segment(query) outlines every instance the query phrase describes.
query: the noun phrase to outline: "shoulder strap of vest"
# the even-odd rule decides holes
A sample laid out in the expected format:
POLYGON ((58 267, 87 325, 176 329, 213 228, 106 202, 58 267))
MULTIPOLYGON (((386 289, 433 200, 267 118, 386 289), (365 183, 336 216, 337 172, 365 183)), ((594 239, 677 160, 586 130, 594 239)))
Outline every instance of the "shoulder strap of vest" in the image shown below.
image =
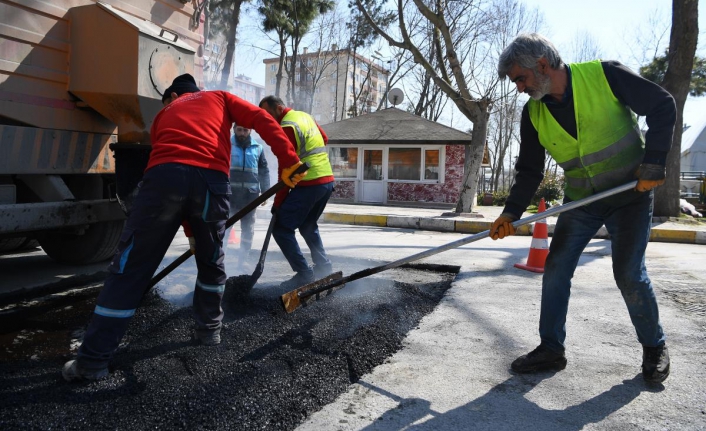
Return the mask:
POLYGON ((326 151, 325 147, 319 147, 306 151, 306 137, 299 125, 299 124, 293 121, 282 121, 281 124, 283 127, 287 126, 292 127, 297 135, 298 139, 299 147, 297 150, 300 160, 308 156, 315 154, 321 153, 326 151))

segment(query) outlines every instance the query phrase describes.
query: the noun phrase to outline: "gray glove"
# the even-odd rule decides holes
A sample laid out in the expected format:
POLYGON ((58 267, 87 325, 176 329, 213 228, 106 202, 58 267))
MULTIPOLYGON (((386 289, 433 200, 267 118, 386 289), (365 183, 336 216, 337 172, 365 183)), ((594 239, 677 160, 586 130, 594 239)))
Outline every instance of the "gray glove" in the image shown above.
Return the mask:
POLYGON ((666 179, 666 167, 661 165, 656 164, 652 164, 642 163, 639 167, 636 173, 636 177, 640 180, 657 181, 666 179))

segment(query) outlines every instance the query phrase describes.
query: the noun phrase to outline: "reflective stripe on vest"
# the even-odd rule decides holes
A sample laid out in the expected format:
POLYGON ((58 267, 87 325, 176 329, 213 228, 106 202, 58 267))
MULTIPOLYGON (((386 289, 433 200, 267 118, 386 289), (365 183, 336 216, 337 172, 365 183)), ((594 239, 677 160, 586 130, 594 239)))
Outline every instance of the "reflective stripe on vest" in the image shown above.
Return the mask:
POLYGON ((314 119, 309 115, 300 111, 290 110, 283 118, 281 122, 282 127, 291 127, 294 132, 295 138, 297 142, 297 153, 301 162, 307 162, 310 166, 307 174, 303 180, 305 181, 333 175, 331 167, 323 138, 314 119))
POLYGON ((577 128, 577 138, 573 138, 557 122, 544 103, 531 99, 528 103, 529 117, 538 133, 541 144, 564 170, 565 176, 565 194, 573 201, 622 184, 632 180, 644 154, 644 142, 636 120, 632 112, 615 97, 607 81, 600 61, 569 65, 571 72, 574 105, 577 128))

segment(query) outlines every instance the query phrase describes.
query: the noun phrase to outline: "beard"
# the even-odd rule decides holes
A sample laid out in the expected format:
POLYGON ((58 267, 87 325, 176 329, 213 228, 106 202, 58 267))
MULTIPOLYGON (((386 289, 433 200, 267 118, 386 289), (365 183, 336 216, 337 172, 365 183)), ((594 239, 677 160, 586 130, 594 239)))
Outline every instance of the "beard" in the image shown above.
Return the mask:
POLYGON ((550 94, 551 88, 551 81, 549 77, 545 75, 539 73, 539 71, 535 70, 536 83, 535 88, 530 90, 526 91, 531 98, 535 100, 540 100, 546 95, 550 94))

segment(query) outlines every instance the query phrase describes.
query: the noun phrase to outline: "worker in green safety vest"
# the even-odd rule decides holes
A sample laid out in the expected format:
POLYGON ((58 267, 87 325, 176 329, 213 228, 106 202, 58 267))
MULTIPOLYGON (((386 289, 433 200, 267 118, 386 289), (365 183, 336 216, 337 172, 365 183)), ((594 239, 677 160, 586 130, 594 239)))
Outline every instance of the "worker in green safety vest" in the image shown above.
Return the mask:
POLYGON ((309 114, 286 107, 283 101, 278 96, 266 96, 258 105, 270 114, 281 126, 301 161, 309 165, 306 175, 297 185, 296 189, 281 190, 274 198, 273 211, 276 217, 272 235, 295 273, 293 277, 280 285, 284 289, 293 289, 310 283, 331 273, 332 265, 325 251, 319 232, 318 221, 333 191, 334 177, 325 146, 328 139, 324 131, 309 114), (311 268, 302 253, 295 236, 297 229, 309 248, 313 264, 311 268))
POLYGON ((654 291, 644 264, 652 217, 654 188, 664 183, 666 175, 665 166, 676 119, 675 102, 668 92, 615 61, 595 61, 565 65, 556 49, 543 35, 520 34, 505 48, 499 59, 498 73, 501 78, 509 77, 520 92, 531 96, 521 113, 520 150, 516 165, 517 175, 503 212, 491 226, 490 235, 494 240, 516 233, 511 223, 521 217, 542 181, 546 151, 563 168, 565 202, 576 200, 638 179, 635 189, 559 214, 544 270, 540 322, 540 345, 530 353, 521 356, 510 365, 515 372, 528 373, 544 370, 563 370, 567 363, 565 355, 566 319, 572 278, 582 251, 600 228, 605 225, 611 237, 614 277, 625 301, 639 341, 643 345, 642 377, 649 382, 663 382, 669 374, 670 363, 654 291), (645 116, 649 129, 644 140, 634 114, 645 116))

